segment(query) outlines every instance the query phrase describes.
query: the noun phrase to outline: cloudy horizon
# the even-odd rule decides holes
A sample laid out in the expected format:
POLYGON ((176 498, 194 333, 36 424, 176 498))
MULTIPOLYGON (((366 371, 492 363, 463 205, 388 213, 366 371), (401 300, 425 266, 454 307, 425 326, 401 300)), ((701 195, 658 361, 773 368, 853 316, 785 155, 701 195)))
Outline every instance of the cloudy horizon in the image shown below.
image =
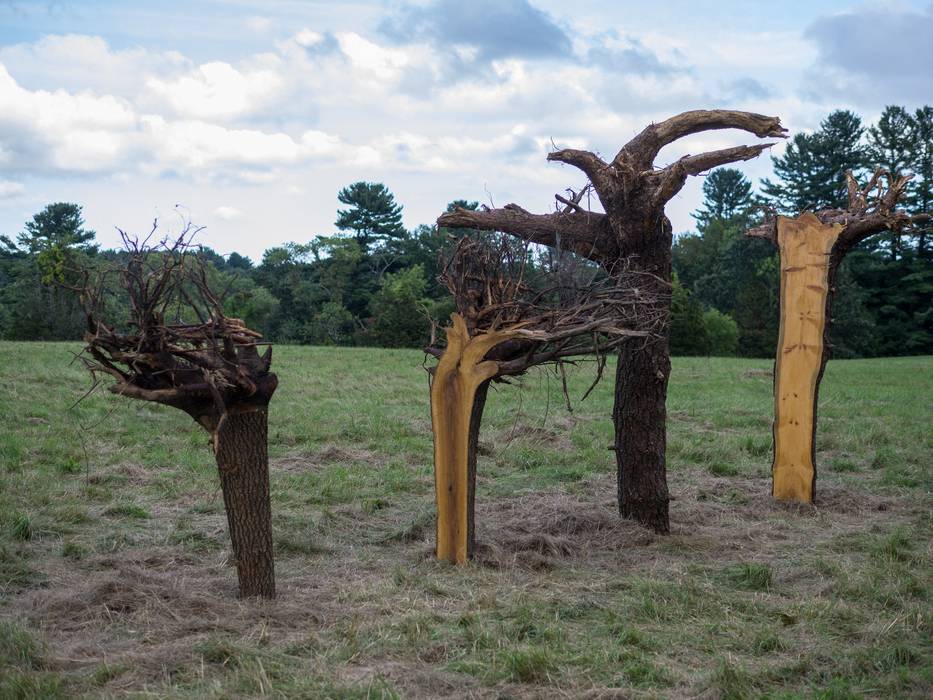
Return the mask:
MULTIPOLYGON (((780 116, 791 132, 814 129, 832 109, 851 108, 870 123, 888 103, 916 107, 933 101, 933 4, 926 2, 873 3, 788 1, 774 17, 769 5, 734 2, 701 3, 671 2, 660 7, 581 0, 571 6, 551 0, 303 3, 297 0, 193 0, 149 5, 102 0, 86 2, 21 2, 0 0, 0 234, 13 235, 49 201, 77 201, 103 246, 117 245, 115 227, 144 231, 156 216, 169 231, 183 216, 206 228, 200 240, 223 253, 238 251, 258 260, 266 247, 334 232, 338 189, 357 180, 384 182, 403 206, 406 227, 432 222, 451 199, 464 198, 500 205, 513 201, 538 212, 551 209, 554 193, 582 184, 579 172, 544 160, 553 147, 581 147, 610 155, 648 123, 693 108, 733 108, 780 116)), ((695 136, 660 154, 659 165, 686 153, 757 141, 738 132, 714 132, 695 136)), ((692 229, 703 179, 695 178, 667 207, 676 232, 692 229)), ((772 172, 769 156, 739 165, 755 183, 772 172)))

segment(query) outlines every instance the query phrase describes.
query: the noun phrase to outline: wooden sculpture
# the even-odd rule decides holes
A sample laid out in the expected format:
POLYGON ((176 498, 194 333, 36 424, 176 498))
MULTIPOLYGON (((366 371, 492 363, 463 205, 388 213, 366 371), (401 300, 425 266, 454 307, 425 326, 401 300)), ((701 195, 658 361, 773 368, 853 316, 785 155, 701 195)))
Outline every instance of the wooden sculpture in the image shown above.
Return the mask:
MULTIPOLYGON (((431 399, 437 510, 437 558, 461 564, 473 556, 476 459, 480 425, 490 382, 524 373, 529 367, 587 353, 597 353, 601 367, 605 354, 632 337, 644 338, 657 327, 656 302, 637 282, 639 275, 621 276, 619 282, 571 280, 557 281, 549 279, 533 288, 525 279, 527 250, 514 248, 506 236, 490 239, 461 238, 440 277, 454 297, 457 308, 446 331, 446 347, 431 346, 425 350, 440 359, 432 370, 431 399)), ((591 278, 598 270, 591 267, 582 271, 591 278)))
POLYGON ((97 374, 109 375, 117 381, 108 387, 114 394, 171 406, 184 411, 211 435, 238 576, 240 596, 275 597, 275 588, 267 444, 267 406, 277 386, 277 376, 270 372, 271 346, 260 357, 261 337, 237 319, 224 316, 221 299, 210 288, 205 267, 199 257, 190 251, 190 241, 195 232, 187 228, 174 243, 163 242, 154 247, 123 234, 126 250, 125 265, 93 273, 82 271, 83 285, 77 289, 87 315, 86 347, 81 357, 98 385, 97 374), (113 308, 129 305, 129 318, 103 317, 113 308), (115 295, 120 297, 118 304, 111 303, 115 295))
POLYGON ((815 442, 819 385, 830 353, 829 333, 836 274, 845 254, 866 237, 885 230, 900 230, 911 223, 929 219, 927 215, 911 216, 894 209, 910 177, 897 177, 878 169, 864 188, 860 188, 851 173, 847 173, 849 204, 848 210, 828 210, 804 213, 795 218, 780 216, 750 231, 747 235, 768 239, 778 247, 780 258, 780 328, 774 375, 774 411, 773 496, 779 500, 813 503, 816 479, 815 442))
POLYGON ((587 210, 578 198, 557 198, 566 207, 552 214, 534 214, 515 204, 485 211, 457 209, 438 218, 438 226, 501 231, 529 241, 568 250, 599 264, 611 278, 634 271, 643 272, 645 289, 654 293, 664 329, 649 344, 622 343, 618 351, 614 413, 619 512, 662 533, 669 532, 669 496, 666 477, 666 398, 670 367, 667 321, 670 315, 672 267, 672 229, 663 209, 689 178, 721 165, 754 158, 773 143, 731 147, 682 157, 661 168, 654 164, 661 150, 685 137, 714 130, 739 129, 761 137, 784 137, 779 118, 731 110, 694 110, 649 125, 608 160, 591 151, 565 148, 548 153, 547 160, 575 166, 587 177, 603 211, 587 210))

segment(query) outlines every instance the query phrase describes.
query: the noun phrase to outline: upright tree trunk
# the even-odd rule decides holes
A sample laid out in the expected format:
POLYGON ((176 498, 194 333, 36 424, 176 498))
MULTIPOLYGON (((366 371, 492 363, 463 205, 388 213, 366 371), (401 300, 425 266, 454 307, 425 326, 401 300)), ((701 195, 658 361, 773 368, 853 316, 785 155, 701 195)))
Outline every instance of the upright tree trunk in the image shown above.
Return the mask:
POLYGON ((436 368, 431 388, 431 409, 434 444, 437 527, 436 558, 462 564, 474 555, 474 512, 477 447, 481 422, 489 383, 499 369, 497 363, 483 359, 488 351, 508 338, 507 334, 489 333, 470 339, 463 318, 454 313, 451 326, 447 330, 447 347, 436 368))
POLYGON ((618 357, 613 415, 617 469, 618 506, 621 517, 630 518, 663 534, 669 533, 669 495, 666 476, 666 398, 670 372, 669 337, 671 262, 671 232, 669 220, 663 216, 661 231, 656 231, 649 221, 644 224, 646 231, 628 230, 626 239, 634 242, 635 250, 629 253, 627 272, 645 272, 644 284, 646 293, 657 299, 657 311, 662 318, 660 337, 648 339, 645 343, 631 341, 622 345, 618 357))
POLYGON ((233 552, 236 561, 240 597, 259 596, 270 599, 275 597, 273 545, 267 445, 267 407, 250 406, 244 410, 230 409, 220 420, 214 433, 214 447, 224 500, 233 552))
MULTIPOLYGON (((438 225, 501 231, 540 244, 561 247, 600 264, 610 275, 620 277, 628 272, 648 273, 645 277, 646 292, 662 294, 657 316, 666 325, 670 315, 672 236, 670 222, 664 214, 665 204, 681 190, 688 178, 720 166, 756 157, 773 143, 731 147, 683 157, 660 169, 653 164, 663 148, 689 135, 723 129, 740 129, 761 137, 783 137, 787 133, 776 117, 730 110, 693 110, 650 125, 625 144, 610 162, 589 151, 567 148, 548 153, 547 160, 571 165, 582 171, 595 191, 605 214, 581 208, 579 198, 555 197, 565 207, 552 214, 535 215, 514 204, 482 212, 457 209, 438 218, 438 225)), ((640 356, 637 344, 620 352, 614 417, 620 512, 663 533, 669 531, 665 455, 665 399, 670 369, 668 339, 669 331, 665 328, 658 343, 645 345, 640 356)))
POLYGON ((869 236, 883 231, 899 232, 911 225, 927 223, 931 217, 927 213, 909 215, 895 208, 904 193, 911 176, 894 176, 879 168, 864 186, 859 185, 850 171, 845 174, 849 200, 848 210, 835 209, 804 213, 795 218, 779 216, 747 231, 748 236, 769 240, 778 247, 780 262, 780 325, 774 376, 774 445, 772 494, 776 499, 809 503, 814 501, 816 478, 815 441, 819 387, 830 351, 831 311, 838 269, 848 251, 869 236))
POLYGON ((829 354, 830 314, 835 276, 845 250, 836 246, 843 224, 824 224, 811 212, 794 219, 779 217, 777 221, 777 240, 781 267, 780 288, 780 327, 774 377, 774 449, 772 494, 776 499, 810 503, 814 500, 816 483, 815 442, 819 386, 829 354))
POLYGON ((661 533, 669 533, 669 498, 666 477, 666 410, 665 406, 670 364, 666 342, 657 341, 643 348, 636 343, 629 343, 622 346, 619 352, 615 390, 614 421, 619 513, 625 518, 633 519, 661 533))

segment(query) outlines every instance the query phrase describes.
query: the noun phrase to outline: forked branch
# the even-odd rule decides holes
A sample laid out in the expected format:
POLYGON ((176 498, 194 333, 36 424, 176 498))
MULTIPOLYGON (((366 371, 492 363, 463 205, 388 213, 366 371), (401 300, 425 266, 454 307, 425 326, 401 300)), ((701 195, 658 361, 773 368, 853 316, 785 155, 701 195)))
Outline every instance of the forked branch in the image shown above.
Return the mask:
POLYGON ((779 118, 748 112, 729 110, 694 110, 680 114, 658 123, 651 124, 622 148, 613 160, 613 165, 621 165, 629 161, 642 170, 650 168, 661 149, 679 139, 689 135, 706 131, 728 129, 738 129, 754 134, 760 138, 773 137, 786 137, 787 130, 781 126, 779 118))

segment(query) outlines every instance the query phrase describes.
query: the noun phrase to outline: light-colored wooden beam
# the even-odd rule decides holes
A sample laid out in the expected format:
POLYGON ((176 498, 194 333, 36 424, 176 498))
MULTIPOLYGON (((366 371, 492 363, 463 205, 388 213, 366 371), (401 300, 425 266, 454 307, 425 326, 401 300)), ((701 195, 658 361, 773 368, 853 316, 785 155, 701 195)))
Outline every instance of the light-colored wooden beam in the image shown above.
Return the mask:
POLYGON ((813 503, 816 473, 815 458, 815 439, 818 387, 825 361, 825 334, 829 320, 827 303, 830 298, 830 256, 843 226, 839 224, 823 224, 813 213, 805 213, 796 218, 777 217, 777 242, 780 253, 780 328, 775 370, 774 398, 775 402, 773 480, 773 496, 780 500, 813 503))
POLYGON ((471 338, 463 318, 457 313, 451 315, 451 325, 446 329, 447 346, 436 367, 431 387, 431 408, 434 448, 437 515, 436 558, 456 563, 466 562, 472 555, 473 488, 475 480, 475 453, 470 444, 471 428, 478 432, 480 415, 474 419, 476 424, 471 426, 477 393, 481 386, 497 375, 499 368, 498 363, 482 359, 492 348, 514 336, 507 331, 484 333, 471 338))

